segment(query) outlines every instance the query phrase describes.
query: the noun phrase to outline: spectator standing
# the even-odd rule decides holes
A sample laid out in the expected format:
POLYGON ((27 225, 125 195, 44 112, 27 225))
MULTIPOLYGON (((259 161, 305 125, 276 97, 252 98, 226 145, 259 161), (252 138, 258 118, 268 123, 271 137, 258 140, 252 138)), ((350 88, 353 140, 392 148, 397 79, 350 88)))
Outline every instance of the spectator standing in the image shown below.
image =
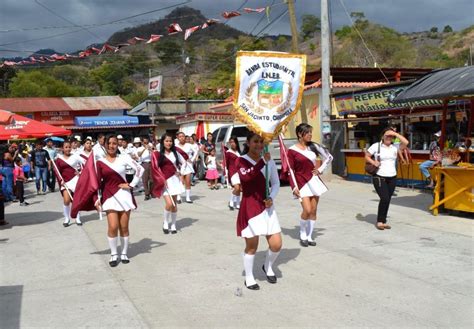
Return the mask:
POLYGON ((36 183, 37 193, 38 195, 42 194, 46 194, 47 188, 47 174, 51 167, 51 159, 48 152, 43 149, 43 141, 37 141, 35 146, 35 150, 32 151, 31 160, 32 158, 32 168, 35 172, 36 183))
MULTIPOLYGON (((50 192, 54 192, 55 190, 56 181, 56 177, 52 166, 49 167, 47 174, 47 183, 50 192)), ((58 153, 51 138, 50 138, 46 140, 46 145, 44 148, 48 153, 49 154, 49 158, 54 161, 54 160, 57 156, 58 153)))
POLYGON ((24 183, 26 182, 26 178, 22 167, 22 159, 20 158, 16 158, 15 163, 15 167, 13 172, 14 178, 14 183, 16 187, 16 192, 17 200, 19 200, 20 204, 20 206, 26 206, 30 204, 26 202, 24 198, 24 183))
POLYGON ((2 167, 3 165, 2 174, 3 175, 2 186, 4 197, 6 202, 11 202, 16 200, 13 193, 13 181, 14 159, 18 156, 17 144, 11 144, 3 156, 2 167))

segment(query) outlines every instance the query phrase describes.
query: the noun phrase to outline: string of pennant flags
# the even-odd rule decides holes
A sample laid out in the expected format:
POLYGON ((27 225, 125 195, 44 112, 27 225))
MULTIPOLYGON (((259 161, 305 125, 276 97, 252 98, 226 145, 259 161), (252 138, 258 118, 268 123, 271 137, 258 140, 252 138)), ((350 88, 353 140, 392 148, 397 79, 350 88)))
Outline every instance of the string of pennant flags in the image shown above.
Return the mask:
MULTIPOLYGON (((18 61, 10 61, 6 60, 0 64, 0 68, 5 67, 21 66, 55 62, 76 59, 83 59, 93 55, 101 55, 107 53, 116 53, 122 48, 135 45, 141 43, 150 44, 158 42, 165 35, 151 34, 148 38, 144 38, 136 36, 130 39, 125 43, 111 45, 107 43, 103 44, 101 48, 94 47, 90 47, 82 51, 79 51, 77 55, 72 55, 67 53, 63 54, 58 54, 38 56, 30 56, 29 58, 18 61)), ((217 24, 221 22, 219 19, 208 19, 202 24, 187 28, 183 30, 181 26, 177 23, 170 24, 167 29, 168 36, 178 34, 184 32, 184 40, 187 40, 191 35, 197 31, 206 29, 210 26, 217 24)), ((257 8, 243 8, 242 11, 225 11, 220 15, 227 20, 246 14, 259 13, 265 12, 267 16, 267 19, 269 19, 271 7, 276 5, 257 8)))

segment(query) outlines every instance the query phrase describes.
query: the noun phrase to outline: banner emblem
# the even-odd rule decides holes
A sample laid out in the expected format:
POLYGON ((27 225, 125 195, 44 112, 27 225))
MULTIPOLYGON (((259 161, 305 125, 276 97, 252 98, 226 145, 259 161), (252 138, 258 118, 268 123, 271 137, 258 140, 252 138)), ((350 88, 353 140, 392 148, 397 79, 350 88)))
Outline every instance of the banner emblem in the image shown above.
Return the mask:
POLYGON ((260 135, 268 142, 276 136, 284 125, 296 114, 300 106, 304 87, 306 56, 294 54, 267 52, 238 52, 236 70, 236 84, 233 107, 235 116, 248 125, 249 129, 260 135))

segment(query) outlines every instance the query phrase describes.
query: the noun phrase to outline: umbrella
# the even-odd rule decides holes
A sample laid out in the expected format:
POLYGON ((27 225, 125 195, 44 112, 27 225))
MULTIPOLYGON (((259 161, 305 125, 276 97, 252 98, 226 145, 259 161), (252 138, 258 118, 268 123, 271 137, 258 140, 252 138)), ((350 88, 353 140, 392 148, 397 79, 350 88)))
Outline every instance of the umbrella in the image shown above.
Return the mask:
POLYGON ((71 131, 65 129, 40 122, 17 114, 13 114, 13 123, 6 125, 0 125, 0 140, 18 139, 33 138, 38 138, 51 136, 55 135, 58 136, 66 136, 71 134, 71 131))
POLYGON ((64 142, 64 139, 60 137, 52 136, 53 137, 49 137, 43 140, 46 142, 49 140, 52 140, 54 142, 60 142, 60 143, 64 142))
POLYGON ((2 110, 0 108, 0 123, 1 125, 5 125, 12 124, 13 122, 13 115, 11 112, 2 110))

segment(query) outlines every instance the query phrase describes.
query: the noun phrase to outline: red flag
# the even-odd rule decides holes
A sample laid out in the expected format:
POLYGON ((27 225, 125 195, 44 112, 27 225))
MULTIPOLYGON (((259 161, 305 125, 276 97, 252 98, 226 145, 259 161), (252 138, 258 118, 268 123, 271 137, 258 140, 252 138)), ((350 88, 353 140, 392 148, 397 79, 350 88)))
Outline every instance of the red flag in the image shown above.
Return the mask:
POLYGON ((199 25, 197 26, 196 26, 186 29, 185 33, 184 40, 187 40, 190 36, 193 33, 201 28, 201 26, 199 25))
POLYGON ((290 170, 289 166, 289 162, 287 152, 286 146, 284 144, 281 135, 279 135, 279 139, 278 137, 280 152, 281 166, 280 179, 284 181, 288 182, 289 170, 290 170))
POLYGON ((182 32, 182 29, 179 24, 175 23, 169 25, 168 30, 169 35, 175 34, 179 32, 182 32))
POLYGON ((166 179, 161 169, 158 165, 157 152, 153 152, 151 162, 151 173, 153 181, 153 190, 152 192, 155 197, 160 198, 166 185, 166 179))
POLYGON ((95 210, 95 203, 97 200, 97 193, 99 189, 99 180, 95 166, 95 157, 92 151, 82 171, 77 183, 74 195, 74 202, 72 203, 71 214, 72 218, 76 218, 79 211, 88 211, 95 210))
POLYGON ((50 56, 52 58, 56 60, 65 60, 66 58, 65 56, 56 54, 54 54, 50 56))
POLYGON ((226 18, 227 19, 228 19, 242 15, 237 11, 226 12, 228 11, 222 13, 222 17, 226 18))
POLYGON ((243 10, 247 13, 261 13, 267 9, 264 7, 260 7, 262 8, 255 8, 257 9, 249 8, 243 8, 243 10))
POLYGON ((116 44, 115 51, 113 52, 118 52, 121 48, 126 47, 131 45, 128 43, 122 43, 117 45, 116 44))
POLYGON ((108 51, 112 51, 115 52, 116 48, 116 47, 106 44, 105 43, 99 53, 99 55, 104 53, 108 51))
POLYGON ((223 141, 221 144, 221 148, 223 156, 222 164, 224 173, 224 177, 225 176, 229 179, 227 171, 226 154, 227 148, 224 143, 223 141))
POLYGON ((160 35, 152 34, 151 35, 149 39, 146 43, 148 44, 153 43, 159 41, 159 39, 164 35, 160 35))
POLYGON ((216 19, 209 19, 202 25, 201 29, 204 29, 210 26, 218 23, 220 21, 216 19))

